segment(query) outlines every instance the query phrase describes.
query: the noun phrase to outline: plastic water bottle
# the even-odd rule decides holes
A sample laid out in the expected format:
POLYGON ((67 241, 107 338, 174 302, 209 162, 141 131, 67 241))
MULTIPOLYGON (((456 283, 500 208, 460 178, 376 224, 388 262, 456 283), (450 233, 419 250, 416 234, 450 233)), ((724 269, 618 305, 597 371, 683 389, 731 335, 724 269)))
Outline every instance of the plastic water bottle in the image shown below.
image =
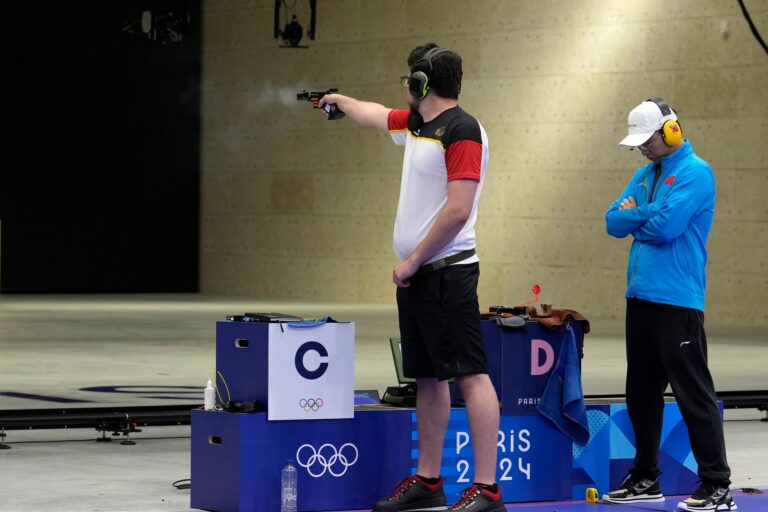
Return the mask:
POLYGON ((215 407, 215 390, 210 379, 209 379, 206 387, 204 390, 204 410, 213 410, 215 407))
POLYGON ((291 463, 291 461, 287 461, 287 463, 282 470, 281 475, 281 505, 280 512, 297 512, 297 470, 291 463))

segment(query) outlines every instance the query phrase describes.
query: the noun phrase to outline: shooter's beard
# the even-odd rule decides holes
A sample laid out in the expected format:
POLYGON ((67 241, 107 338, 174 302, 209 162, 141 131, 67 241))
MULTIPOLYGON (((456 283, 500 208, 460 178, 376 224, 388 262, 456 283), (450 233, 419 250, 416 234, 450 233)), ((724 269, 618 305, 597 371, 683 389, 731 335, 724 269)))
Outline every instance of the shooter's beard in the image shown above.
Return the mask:
POLYGON ((424 123, 422 115, 418 112, 418 100, 409 100, 410 114, 408 120, 408 127, 409 131, 414 132, 419 130, 424 123))

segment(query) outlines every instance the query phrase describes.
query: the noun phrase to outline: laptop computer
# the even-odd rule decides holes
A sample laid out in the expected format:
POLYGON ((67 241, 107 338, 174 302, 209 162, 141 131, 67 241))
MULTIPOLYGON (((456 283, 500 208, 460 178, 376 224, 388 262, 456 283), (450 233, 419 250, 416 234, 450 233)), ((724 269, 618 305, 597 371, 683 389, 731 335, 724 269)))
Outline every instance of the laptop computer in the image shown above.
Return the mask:
POLYGON ((417 379, 410 378, 404 376, 401 342, 401 338, 389 338, 393 359, 398 382, 401 385, 415 383, 417 379))

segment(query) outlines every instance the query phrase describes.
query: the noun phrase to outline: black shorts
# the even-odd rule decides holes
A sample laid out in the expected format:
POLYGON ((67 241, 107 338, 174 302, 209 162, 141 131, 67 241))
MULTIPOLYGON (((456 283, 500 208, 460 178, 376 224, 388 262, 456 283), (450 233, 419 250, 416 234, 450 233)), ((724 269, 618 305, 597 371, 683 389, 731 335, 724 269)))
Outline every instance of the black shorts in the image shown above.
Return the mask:
POLYGON ((458 264, 412 278, 409 287, 396 289, 402 346, 404 375, 413 378, 435 378, 445 380, 464 375, 488 373, 482 334, 477 293, 479 274, 479 263, 458 264))

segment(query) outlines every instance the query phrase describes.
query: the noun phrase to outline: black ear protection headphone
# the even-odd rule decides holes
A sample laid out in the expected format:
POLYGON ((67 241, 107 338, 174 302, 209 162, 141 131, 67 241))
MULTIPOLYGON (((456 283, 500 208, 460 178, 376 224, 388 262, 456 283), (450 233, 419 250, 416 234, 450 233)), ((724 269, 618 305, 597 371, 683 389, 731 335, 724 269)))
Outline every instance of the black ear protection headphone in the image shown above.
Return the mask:
MULTIPOLYGON (((675 147, 684 141, 683 140, 682 129, 680 124, 677 120, 669 119, 663 123, 660 131, 661 133, 662 139, 668 147, 675 147)), ((670 116, 675 113, 671 107, 661 97, 655 97, 647 100, 656 104, 659 108, 663 117, 670 116)))
MULTIPOLYGON (((422 71, 415 71, 410 75, 409 82, 409 92, 412 97, 417 100, 423 100, 427 95, 430 88, 428 75, 422 71)), ((432 61, 436 56, 449 50, 443 48, 435 47, 426 52, 424 56, 413 64, 414 69, 420 62, 427 62, 430 72, 432 69, 432 61)))

